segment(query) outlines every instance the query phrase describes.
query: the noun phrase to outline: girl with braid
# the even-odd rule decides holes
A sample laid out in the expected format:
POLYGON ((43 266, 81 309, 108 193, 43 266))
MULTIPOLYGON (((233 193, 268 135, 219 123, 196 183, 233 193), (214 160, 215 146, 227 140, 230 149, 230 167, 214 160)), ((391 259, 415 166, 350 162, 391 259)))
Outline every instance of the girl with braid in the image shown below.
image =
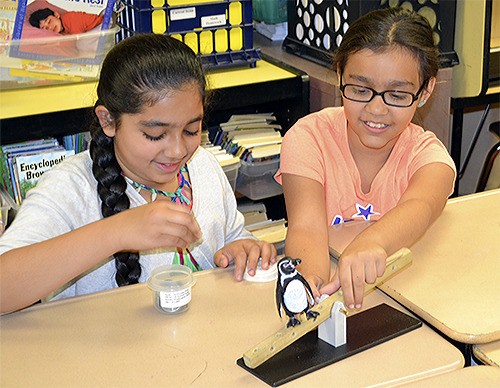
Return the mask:
POLYGON ((200 146, 204 105, 207 99, 205 78, 200 62, 192 50, 178 40, 163 35, 141 34, 124 40, 110 51, 104 60, 97 90, 97 98, 90 150, 71 157, 43 175, 34 189, 30 190, 14 221, 0 239, 0 308, 2 313, 14 311, 30 305, 40 299, 47 300, 91 293, 145 281, 153 269, 161 265, 176 263, 188 266, 195 271, 234 264, 234 277, 239 282, 246 269, 253 276, 260 257, 264 270, 276 261, 276 251, 272 244, 255 240, 244 228, 243 216, 237 211, 235 198, 227 178, 214 157, 200 146))

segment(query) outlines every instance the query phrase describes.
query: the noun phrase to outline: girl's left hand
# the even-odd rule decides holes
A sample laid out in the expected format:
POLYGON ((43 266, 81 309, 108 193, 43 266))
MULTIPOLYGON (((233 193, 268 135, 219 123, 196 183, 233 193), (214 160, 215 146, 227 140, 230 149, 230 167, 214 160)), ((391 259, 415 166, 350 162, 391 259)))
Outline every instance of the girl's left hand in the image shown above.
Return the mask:
POLYGON ((261 266, 264 270, 268 269, 270 265, 275 264, 277 253, 274 245, 267 242, 250 239, 243 239, 234 241, 228 244, 215 253, 214 258, 214 262, 218 267, 227 268, 233 261, 235 265, 234 276, 237 281, 242 281, 246 267, 249 275, 254 276, 256 272, 256 268, 260 258, 262 258, 261 266))

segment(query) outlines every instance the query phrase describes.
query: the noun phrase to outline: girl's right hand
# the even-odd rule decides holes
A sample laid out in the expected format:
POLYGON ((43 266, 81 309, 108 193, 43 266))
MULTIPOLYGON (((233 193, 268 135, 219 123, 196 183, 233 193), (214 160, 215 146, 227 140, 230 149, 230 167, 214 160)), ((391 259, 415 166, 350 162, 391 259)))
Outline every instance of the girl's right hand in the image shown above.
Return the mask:
POLYGON ((315 275, 306 275, 304 277, 308 283, 310 285, 314 300, 318 303, 321 296, 321 293, 318 291, 323 287, 324 283, 324 282, 319 276, 315 275))
POLYGON ((377 244, 370 244, 366 243, 362 240, 356 240, 345 249, 340 258, 336 269, 328 284, 324 285, 320 290, 321 293, 330 295, 342 288, 344 302, 349 309, 361 309, 363 300, 365 284, 374 284, 378 278, 384 274, 387 254, 383 247, 377 244))
POLYGON ((201 230, 193 214, 188 206, 176 203, 166 200, 158 200, 147 204, 123 211, 114 216, 116 223, 115 231, 120 241, 120 245, 124 251, 130 250, 137 251, 168 247, 177 247, 183 249, 202 238, 201 230))

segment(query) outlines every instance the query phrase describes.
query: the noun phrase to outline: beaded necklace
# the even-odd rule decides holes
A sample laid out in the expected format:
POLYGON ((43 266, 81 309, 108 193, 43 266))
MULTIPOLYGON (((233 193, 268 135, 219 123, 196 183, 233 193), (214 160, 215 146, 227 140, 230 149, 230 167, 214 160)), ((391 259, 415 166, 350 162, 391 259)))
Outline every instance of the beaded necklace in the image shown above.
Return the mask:
POLYGON ((125 177, 126 181, 130 183, 136 190, 139 194, 143 190, 149 191, 151 194, 151 201, 155 201, 158 195, 159 194, 171 198, 172 202, 175 202, 191 206, 191 200, 187 189, 191 190, 191 185, 185 178, 183 173, 188 173, 187 166, 182 167, 177 176, 178 182, 178 187, 175 192, 169 192, 153 188, 150 187, 141 183, 136 182, 129 178, 125 177))
MULTIPOLYGON (((158 195, 159 194, 171 198, 172 202, 180 203, 188 206, 192 209, 192 199, 190 198, 192 191, 190 182, 184 177, 183 173, 188 173, 187 166, 182 167, 177 176, 178 180, 178 187, 175 192, 169 192, 152 188, 146 185, 136 182, 125 176, 126 181, 132 185, 139 194, 143 190, 149 191, 151 194, 151 201, 155 201, 158 195)), ((188 248, 184 250, 177 248, 175 254, 174 252, 173 264, 179 264, 187 266, 193 271, 198 271, 203 269, 201 267, 197 262, 188 248)))

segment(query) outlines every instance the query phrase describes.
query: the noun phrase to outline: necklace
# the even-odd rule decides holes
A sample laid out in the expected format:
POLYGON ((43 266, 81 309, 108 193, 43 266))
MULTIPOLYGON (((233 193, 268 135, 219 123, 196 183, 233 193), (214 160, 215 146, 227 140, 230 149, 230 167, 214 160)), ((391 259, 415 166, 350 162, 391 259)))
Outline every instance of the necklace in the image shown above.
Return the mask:
POLYGON ((171 198, 171 201, 191 206, 191 200, 189 197, 191 189, 191 185, 185 178, 183 173, 188 173, 187 166, 183 166, 180 170, 177 175, 178 183, 178 187, 175 192, 169 192, 161 190, 155 189, 141 183, 136 182, 129 178, 125 176, 126 181, 132 185, 136 190, 139 194, 143 190, 147 191, 151 193, 151 200, 155 201, 158 195, 159 194, 171 198))
MULTIPOLYGON (((157 198, 158 194, 171 198, 171 201, 187 205, 191 207, 192 206, 192 202, 190 198, 191 194, 191 184, 184 177, 183 173, 188 173, 187 166, 183 166, 180 170, 177 176, 178 180, 178 187, 175 192, 169 192, 155 189, 143 184, 136 182, 129 178, 124 176, 127 182, 131 184, 139 194, 143 190, 149 191, 153 202, 157 198)), ((188 267, 193 271, 198 271, 203 269, 197 262, 188 248, 184 249, 176 248, 172 263, 184 265, 188 267)))

